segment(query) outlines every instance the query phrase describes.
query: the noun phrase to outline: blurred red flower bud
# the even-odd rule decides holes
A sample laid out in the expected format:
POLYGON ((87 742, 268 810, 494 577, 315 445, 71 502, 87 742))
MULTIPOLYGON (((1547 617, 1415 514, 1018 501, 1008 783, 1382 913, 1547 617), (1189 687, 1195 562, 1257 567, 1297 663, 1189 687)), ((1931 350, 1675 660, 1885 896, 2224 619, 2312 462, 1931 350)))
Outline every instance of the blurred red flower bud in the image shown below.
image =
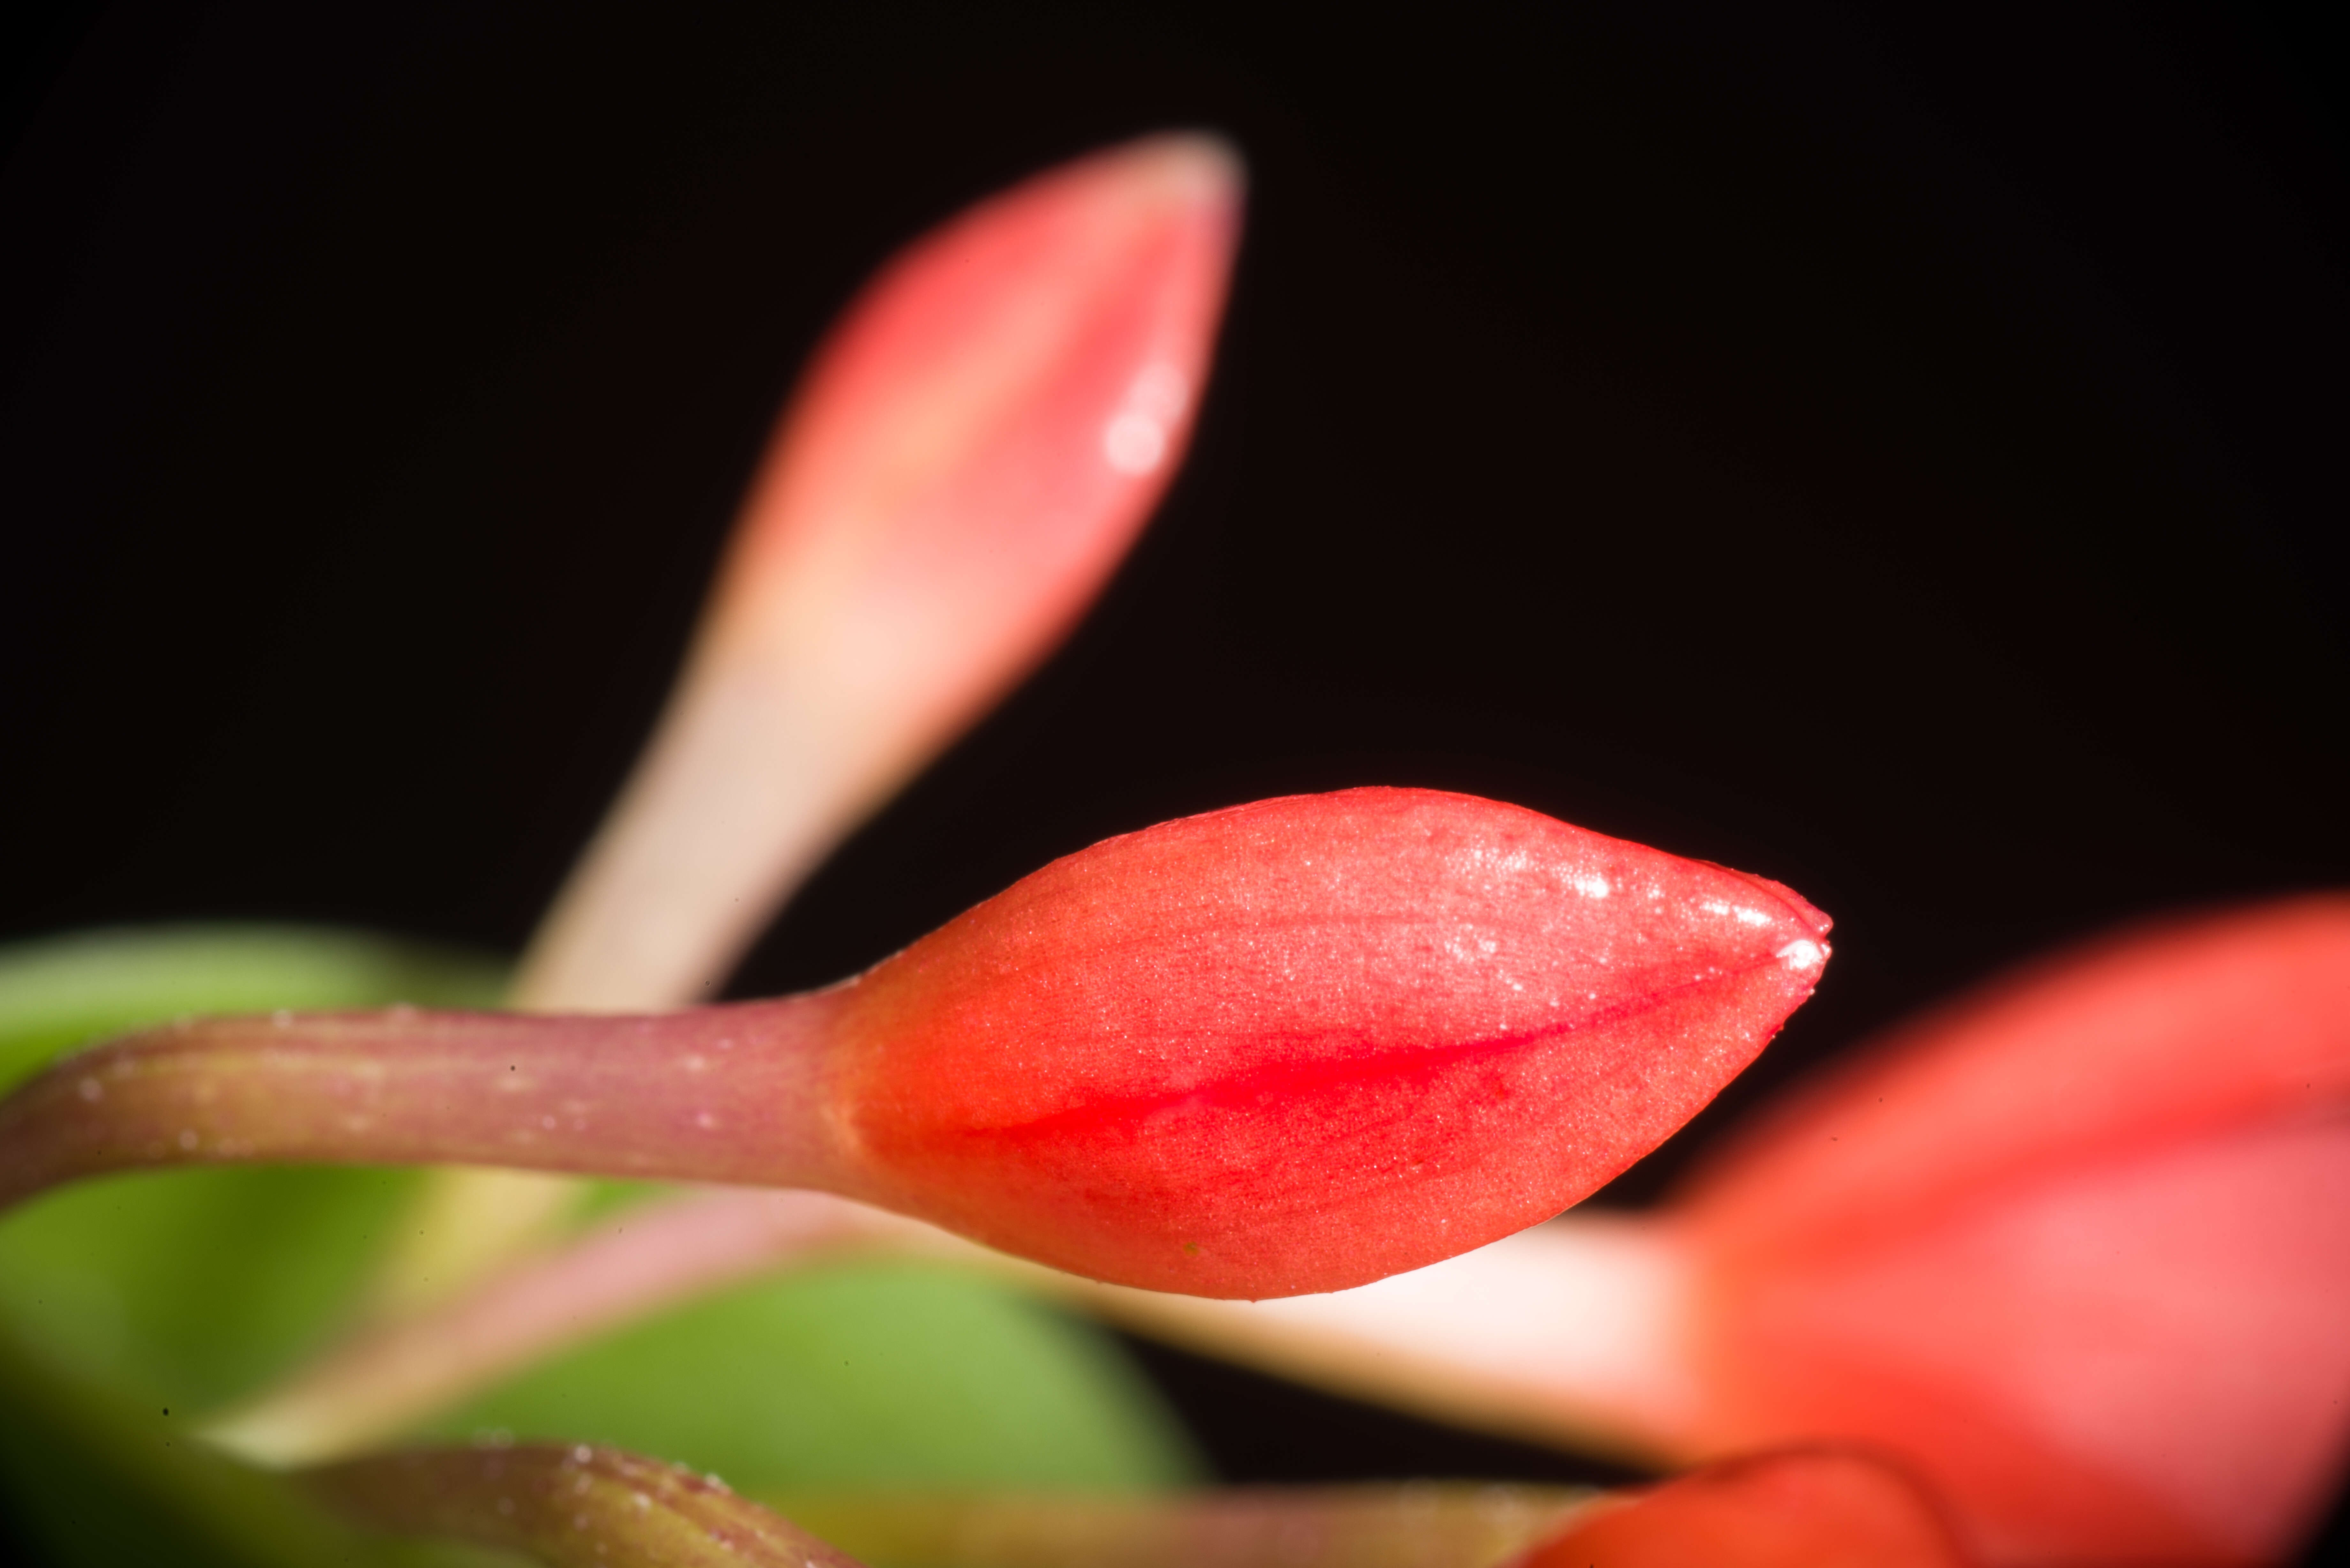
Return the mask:
POLYGON ((452 1161, 821 1188, 933 1220, 992 1244, 1101 1279, 1201 1294, 1263 1296, 1331 1290, 1451 1256, 1571 1205, 1678 1127, 1750 1060, 1813 988, 1826 955, 1825 917, 1778 885, 1581 830, 1512 805, 1427 791, 1366 789, 1234 807, 1112 839, 1049 866, 852 981, 803 997, 648 1017, 399 1013, 208 1021, 154 1033, 63 1062, 0 1105, 0 1192, 16 1197, 79 1174, 169 1161, 452 1161))
POLYGON ((1686 1445, 1710 1453, 1816 1434, 1866 1438, 1898 1449, 1949 1495, 1983 1553, 2000 1562, 2255 1563, 2278 1560, 2314 1525, 2350 1445, 2350 898, 2328 895, 2137 930, 2032 969, 1912 1025, 1766 1119, 1701 1176, 1674 1218, 1699 1265, 1690 1334, 1708 1397, 1686 1445))

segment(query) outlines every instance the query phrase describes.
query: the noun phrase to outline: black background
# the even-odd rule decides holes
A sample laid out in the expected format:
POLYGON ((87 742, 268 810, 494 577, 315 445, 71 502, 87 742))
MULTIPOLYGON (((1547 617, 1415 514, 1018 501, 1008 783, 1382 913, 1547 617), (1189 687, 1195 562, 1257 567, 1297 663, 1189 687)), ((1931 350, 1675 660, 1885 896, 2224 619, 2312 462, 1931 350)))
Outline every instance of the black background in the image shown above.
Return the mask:
MULTIPOLYGON (((2341 39, 2282 10, 2074 7, 2022 20, 1962 7, 1345 11, 881 5, 617 7, 366 3, 48 7, 16 21, 0 231, 0 938, 103 922, 219 916, 341 920, 515 949, 649 725, 771 414, 829 313, 890 248, 983 192, 1100 143, 1170 124, 1222 128, 1253 163, 1251 223, 1217 377, 1188 470, 1132 562, 1062 656, 834 859, 756 951, 737 989, 783 991, 858 968, 1054 856, 1115 831, 1254 796, 1377 782, 1462 788, 1788 881, 1835 916, 1837 957, 1817 998, 1713 1111, 1605 1197, 1645 1202, 1726 1118, 1869 1029, 2043 945, 2144 911, 2350 880, 2350 286, 2341 39)), ((1154 1351, 1148 1358, 1232 1479, 1590 1471, 1154 1351)))

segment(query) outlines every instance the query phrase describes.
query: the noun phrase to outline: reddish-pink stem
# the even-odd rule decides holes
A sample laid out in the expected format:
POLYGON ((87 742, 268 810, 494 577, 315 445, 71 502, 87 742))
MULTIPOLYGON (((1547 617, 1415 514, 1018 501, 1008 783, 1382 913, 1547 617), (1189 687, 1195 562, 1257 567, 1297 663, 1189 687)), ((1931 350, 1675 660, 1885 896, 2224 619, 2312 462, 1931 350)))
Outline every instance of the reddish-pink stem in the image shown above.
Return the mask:
POLYGON ((417 1012, 224 1018, 181 1023, 66 1059, 0 1104, 0 1206, 67 1180, 117 1170, 207 1163, 480 1164, 707 1181, 840 1188, 846 1181, 818 1097, 830 992, 809 997, 648 1017, 572 1017, 417 1012))

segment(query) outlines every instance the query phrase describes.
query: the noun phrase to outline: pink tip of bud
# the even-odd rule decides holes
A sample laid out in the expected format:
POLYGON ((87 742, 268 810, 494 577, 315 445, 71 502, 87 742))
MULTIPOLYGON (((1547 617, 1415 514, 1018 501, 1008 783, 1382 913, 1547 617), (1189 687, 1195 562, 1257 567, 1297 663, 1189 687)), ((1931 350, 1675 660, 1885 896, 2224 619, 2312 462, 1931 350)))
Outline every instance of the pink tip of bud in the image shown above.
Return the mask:
POLYGON ((1197 1294, 1256 1297, 1336 1290, 1465 1251, 1569 1207, 1670 1134, 1745 1065, 1812 990, 1825 957, 1826 919, 1781 886, 1585 831, 1514 806, 1421 790, 1365 789, 1262 802, 1116 837, 1046 867, 878 968, 843 997, 839 1120, 885 1201, 1008 1250, 1099 1278, 1197 1294))
POLYGON ((1177 466, 1201 399, 1237 234, 1242 177, 1236 155, 1212 137, 1171 134, 1134 143, 1050 171, 980 204, 906 250, 867 288, 818 355, 754 493, 712 635, 759 638, 796 681, 830 681, 846 712, 885 700, 892 726, 951 726, 1001 688, 1073 620, 1129 544, 1177 466))

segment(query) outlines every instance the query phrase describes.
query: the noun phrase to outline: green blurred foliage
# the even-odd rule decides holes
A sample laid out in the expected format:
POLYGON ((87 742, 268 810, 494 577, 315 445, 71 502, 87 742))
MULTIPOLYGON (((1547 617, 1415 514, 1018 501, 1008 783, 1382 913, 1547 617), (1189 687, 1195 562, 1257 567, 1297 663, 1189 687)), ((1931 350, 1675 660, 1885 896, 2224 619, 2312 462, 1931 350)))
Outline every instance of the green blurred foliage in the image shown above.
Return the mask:
POLYGON ((1137 1417, 1154 1408, 1154 1396, 1112 1344, 1009 1292, 927 1264, 865 1262, 759 1281, 671 1312, 542 1365, 432 1425, 436 1435, 581 1438, 681 1460, 743 1490, 858 1486, 973 1489, 1128 1489, 1193 1479, 1193 1465, 1170 1423, 1137 1417))
POLYGON ((119 1386, 61 1375, 15 1338, 0 1336, 0 1466, 17 1514, 49 1562, 72 1564, 169 1563, 188 1568, 511 1568, 513 1558, 447 1543, 386 1541, 359 1534, 326 1512, 289 1480, 226 1459, 192 1436, 192 1423, 119 1386))
MULTIPOLYGON (((0 1483, 8 1511, 61 1565, 375 1563, 386 1568, 452 1568, 486 1560, 472 1552, 362 1541, 327 1518, 286 1482, 219 1459, 192 1435, 199 1417, 296 1365, 344 1324, 414 1186, 413 1173, 360 1169, 202 1169, 120 1177, 55 1193, 0 1220, 0 1483)), ((1096 1330, 985 1282, 932 1268, 868 1265, 757 1282, 577 1347, 432 1424, 434 1433, 504 1428, 527 1436, 607 1441, 763 1487, 831 1485, 1134 1489, 1190 1480, 1195 1468, 1180 1430, 1113 1343, 1096 1330)), ((0 950, 0 1085, 79 1044, 192 1012, 491 1003, 504 982, 499 966, 477 958, 353 933, 262 927, 98 932, 0 950)), ((641 1184, 614 1184, 589 1210, 641 1196, 641 1184)))
POLYGON ((0 1314, 13 1329, 77 1371, 146 1389, 183 1411, 213 1407, 291 1367, 316 1349, 371 1271, 379 1247, 417 1186, 415 1173, 369 1169, 224 1168, 116 1177, 62 1190, 0 1224, 0 1314))

